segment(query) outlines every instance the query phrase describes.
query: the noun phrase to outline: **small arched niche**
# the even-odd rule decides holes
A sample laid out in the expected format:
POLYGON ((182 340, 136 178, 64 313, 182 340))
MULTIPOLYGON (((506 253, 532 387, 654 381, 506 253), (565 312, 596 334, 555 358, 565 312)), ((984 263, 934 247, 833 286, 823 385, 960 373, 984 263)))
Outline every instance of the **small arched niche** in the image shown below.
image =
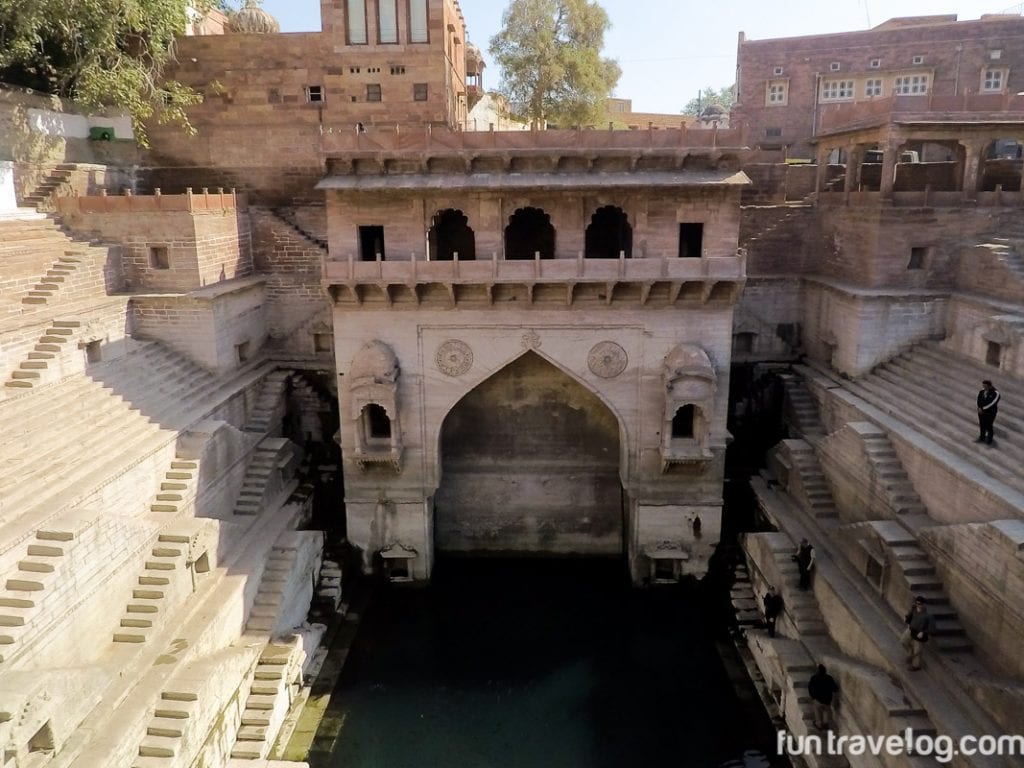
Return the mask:
POLYGON ((389 465, 400 471, 403 446, 399 415, 398 381, 400 370, 397 359, 392 349, 379 339, 365 343, 353 358, 349 376, 350 411, 355 433, 355 460, 360 467, 376 464, 389 465))
POLYGON ((475 260, 475 233, 468 223, 468 218, 461 210, 447 209, 437 213, 433 218, 429 234, 430 260, 451 261, 457 257, 460 261, 475 260))
POLYGON ((587 228, 585 238, 585 258, 617 258, 623 253, 626 259, 632 257, 632 228, 625 213, 621 208, 613 206, 604 206, 595 211, 587 228))
POLYGON ((697 345, 678 345, 666 356, 663 368, 663 379, 665 391, 662 431, 663 472, 677 464, 703 465, 713 457, 710 445, 711 421, 718 378, 707 353, 697 345))
POLYGON ((517 210, 513 213, 505 230, 505 260, 528 260, 536 258, 538 254, 541 259, 553 259, 555 255, 555 230, 549 215, 540 208, 526 207, 517 210))

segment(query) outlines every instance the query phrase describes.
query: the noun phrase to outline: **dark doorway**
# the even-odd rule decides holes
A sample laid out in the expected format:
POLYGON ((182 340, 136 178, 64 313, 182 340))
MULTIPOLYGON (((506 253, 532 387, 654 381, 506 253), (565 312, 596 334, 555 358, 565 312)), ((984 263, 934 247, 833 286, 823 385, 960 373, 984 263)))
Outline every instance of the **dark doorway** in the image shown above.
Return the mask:
POLYGON ((376 261, 379 254, 380 261, 385 259, 384 238, 384 226, 359 226, 359 240, 361 260, 366 261, 376 261))
POLYGON ((632 254, 632 230, 625 212, 620 208, 606 205, 595 212, 586 231, 585 244, 585 258, 618 258, 621 252, 629 259, 632 254))
POLYGON ((459 261, 475 260, 475 238, 473 230, 468 225, 468 219, 460 210, 448 209, 435 214, 429 233, 430 260, 451 261, 457 253, 459 261))
POLYGON ((553 259, 555 255, 555 230, 550 221, 550 216, 541 209, 527 207, 519 209, 513 214, 505 231, 505 259, 510 260, 525 260, 534 259, 537 252, 544 259, 553 259))
POLYGON ((391 422, 385 409, 381 406, 377 404, 370 404, 365 407, 363 411, 366 422, 366 435, 370 438, 376 438, 391 439, 391 422))
POLYGON ((678 409, 674 415, 672 421, 672 438, 693 438, 694 434, 694 424, 695 408, 691 403, 678 409))
POLYGON ((703 223, 680 223, 679 250, 679 258, 699 258, 702 256, 703 236, 703 223))

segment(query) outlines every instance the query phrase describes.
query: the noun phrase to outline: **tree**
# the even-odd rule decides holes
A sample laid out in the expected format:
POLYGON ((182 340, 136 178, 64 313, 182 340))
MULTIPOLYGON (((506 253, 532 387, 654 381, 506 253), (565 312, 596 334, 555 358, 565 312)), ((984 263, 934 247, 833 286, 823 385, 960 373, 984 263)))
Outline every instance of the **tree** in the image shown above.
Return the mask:
POLYGON ((502 30, 490 40, 489 51, 502 70, 500 91, 512 106, 513 113, 519 118, 542 124, 547 120, 563 125, 583 125, 596 123, 602 118, 604 102, 617 84, 622 71, 615 60, 601 57, 604 34, 610 25, 606 11, 593 0, 513 0, 503 16, 502 30))
POLYGON ((708 86, 701 90, 699 96, 690 100, 681 111, 685 115, 699 116, 710 104, 717 103, 727 110, 731 110, 735 100, 734 92, 735 86, 731 85, 718 89, 708 86))
POLYGON ((194 6, 201 12, 212 7, 226 7, 222 0, 0 0, 0 81, 23 86, 73 100, 90 109, 119 109, 131 116, 140 142, 145 143, 144 120, 154 117, 160 122, 175 121, 189 128, 185 108, 201 101, 201 94, 178 82, 161 79, 163 68, 172 57, 175 36, 184 32, 188 6, 194 6))

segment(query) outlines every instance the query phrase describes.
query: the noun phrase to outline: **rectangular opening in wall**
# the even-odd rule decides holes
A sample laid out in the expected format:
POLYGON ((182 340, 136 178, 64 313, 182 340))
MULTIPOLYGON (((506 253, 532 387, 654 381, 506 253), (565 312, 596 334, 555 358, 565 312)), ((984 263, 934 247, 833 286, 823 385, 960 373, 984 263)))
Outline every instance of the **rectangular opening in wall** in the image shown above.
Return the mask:
POLYGON ((50 721, 48 721, 29 739, 28 746, 28 753, 53 753, 55 749, 54 739, 50 721))
POLYGON ((313 103, 320 102, 324 101, 323 87, 319 85, 306 86, 306 96, 307 102, 313 103))
POLYGON ((101 340, 94 340, 89 342, 85 346, 87 363, 98 363, 102 361, 102 357, 101 340))
POLYGON ((654 580, 660 582, 669 582, 675 580, 675 574, 674 561, 667 559, 658 559, 654 561, 654 580))
POLYGON ((702 254, 704 223, 680 223, 679 246, 679 258, 700 258, 702 254))
POLYGON ((392 435, 391 421, 384 407, 378 404, 369 404, 363 409, 365 434, 372 439, 390 439, 392 435))
POLYGON ((413 95, 414 101, 428 101, 428 83, 417 83, 413 85, 413 95))
POLYGON ((169 255, 167 246, 151 246, 149 250, 149 262, 151 269, 158 269, 160 270, 169 269, 169 255))
POLYGON ((245 341, 235 345, 236 359, 239 364, 245 363, 249 358, 249 341, 245 341))
POLYGON ((314 348, 315 352, 329 352, 333 350, 333 333, 314 333, 314 348))
POLYGON ((362 261, 374 261, 378 259, 385 260, 384 237, 384 226, 359 226, 359 234, 360 256, 362 261))
POLYGON ((429 29, 428 6, 427 0, 408 0, 409 28, 409 42, 414 43, 425 43, 429 42, 429 29))
POLYGON ((996 367, 1000 367, 1001 363, 1002 350, 1002 346, 996 342, 988 341, 987 343, 986 354, 986 364, 996 367))
POLYGON ((733 346, 733 350, 734 354, 752 354, 754 350, 754 339, 756 334, 749 332, 741 332, 734 335, 733 346))
POLYGON ((924 269, 926 266, 928 254, 930 249, 927 247, 912 247, 908 266, 908 270, 917 270, 924 269))
POLYGON ((378 102, 382 101, 382 95, 381 86, 378 84, 367 84, 366 89, 366 100, 369 102, 378 102))
POLYGON ((673 439, 690 439, 694 437, 694 423, 695 409, 693 405, 686 405, 678 408, 673 417, 671 426, 673 439))

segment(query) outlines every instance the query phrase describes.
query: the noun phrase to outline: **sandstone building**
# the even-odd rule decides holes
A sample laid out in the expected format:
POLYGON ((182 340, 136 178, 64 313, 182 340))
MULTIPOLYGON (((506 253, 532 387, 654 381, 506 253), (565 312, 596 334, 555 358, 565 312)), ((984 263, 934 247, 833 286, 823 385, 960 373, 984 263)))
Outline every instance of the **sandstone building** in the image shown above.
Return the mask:
MULTIPOLYGON (((1024 619, 1024 354, 1024 273, 1020 158, 997 155, 1024 138, 1024 120, 1010 91, 991 99, 946 92, 947 66, 911 58, 946 55, 942 34, 964 39, 960 70, 1012 59, 1019 20, 895 20, 868 32, 828 37, 833 63, 908 78, 924 65, 936 90, 931 103, 854 99, 781 124, 817 163, 786 166, 760 138, 769 90, 750 57, 791 76, 793 116, 813 104, 817 78, 770 54, 803 42, 740 43, 742 128, 707 130, 460 132, 481 62, 465 55, 465 26, 453 1, 323 2, 324 33, 292 35, 253 30, 181 40, 177 76, 208 90, 193 140, 154 125, 151 150, 141 153, 121 125, 30 94, 0 90, 0 119, 13 161, 0 164, 0 746, 2 765, 152 768, 267 760, 325 630, 316 609, 332 614, 341 598, 340 567, 324 554, 324 528, 343 528, 363 567, 400 581, 426 581, 440 552, 620 557, 639 586, 703 575, 722 533, 726 446, 771 435, 778 405, 786 430, 749 482, 766 530, 746 533, 731 598, 768 707, 795 734, 811 732, 807 677, 824 661, 843 687, 839 733, 1020 734, 1024 619), (938 623, 922 672, 906 671, 898 637, 912 596, 925 595, 938 623), (979 379, 992 378, 1003 393, 993 449, 972 444, 979 379), (818 563, 811 591, 800 592, 790 555, 800 537, 814 541, 818 563), (771 583, 786 600, 775 638, 760 628, 759 598, 771 583), (847 59, 839 40, 889 40, 874 59, 847 59)), ((1013 758, 958 755, 954 766, 1012 766, 1013 758)), ((922 759, 903 755, 850 765, 918 766, 922 759)))

